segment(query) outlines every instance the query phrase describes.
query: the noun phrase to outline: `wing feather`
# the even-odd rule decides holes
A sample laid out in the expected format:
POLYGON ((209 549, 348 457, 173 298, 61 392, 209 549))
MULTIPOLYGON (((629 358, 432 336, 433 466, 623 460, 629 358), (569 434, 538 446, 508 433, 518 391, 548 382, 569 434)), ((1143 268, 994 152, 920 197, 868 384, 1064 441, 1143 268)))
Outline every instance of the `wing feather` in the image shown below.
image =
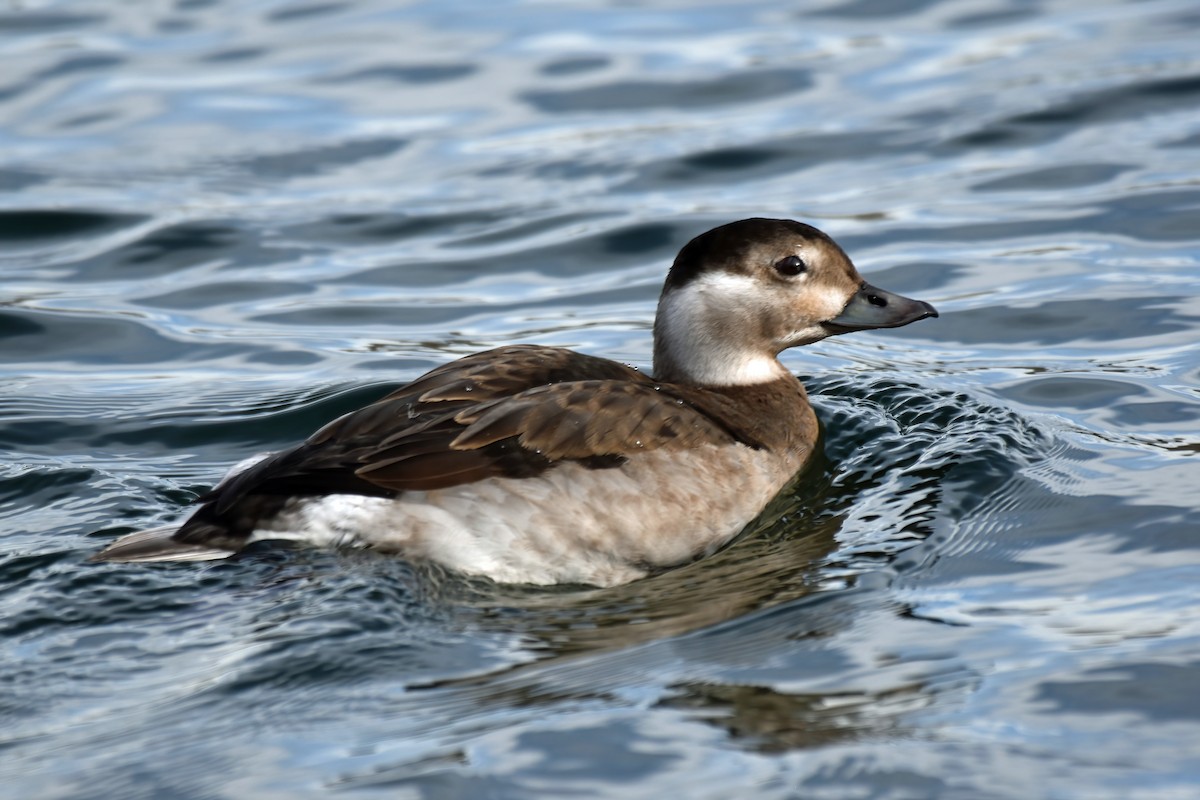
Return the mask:
POLYGON ((707 441, 730 442, 734 438, 699 409, 662 394, 650 378, 628 366, 558 348, 519 345, 479 353, 439 367, 369 405, 328 423, 297 447, 279 453, 230 478, 200 499, 210 515, 228 515, 249 496, 343 493, 388 496, 404 491, 443 488, 495 476, 524 477, 538 474, 562 460, 576 460, 597 468, 612 467, 639 449, 707 441))

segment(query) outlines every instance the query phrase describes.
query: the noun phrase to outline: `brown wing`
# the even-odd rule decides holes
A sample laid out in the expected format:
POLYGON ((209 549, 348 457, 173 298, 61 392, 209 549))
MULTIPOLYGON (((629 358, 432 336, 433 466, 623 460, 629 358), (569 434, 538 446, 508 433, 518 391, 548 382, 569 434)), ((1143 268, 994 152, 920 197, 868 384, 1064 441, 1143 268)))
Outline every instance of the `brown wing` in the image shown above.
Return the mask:
POLYGON ((264 498, 337 493, 389 496, 405 491, 438 489, 497 476, 529 478, 567 459, 598 468, 617 466, 637 451, 665 447, 690 447, 704 442, 725 443, 745 439, 721 426, 695 402, 660 388, 640 372, 618 363, 557 348, 514 345, 474 355, 441 366, 378 401, 329 423, 297 447, 278 453, 225 482, 200 499, 205 506, 195 519, 244 517, 251 506, 264 505, 264 498))
POLYGON ((600 380, 581 380, 532 388, 508 397, 469 406, 432 424, 404 430, 386 439, 357 474, 376 485, 398 491, 439 488, 491 476, 526 477, 564 461, 577 461, 596 467, 616 466, 638 452, 663 448, 686 448, 706 444, 730 444, 737 440, 732 433, 686 401, 645 380, 635 383, 600 380))
POLYGON ((513 345, 470 355, 436 368, 382 399, 414 400, 423 404, 453 401, 476 403, 511 395, 521 391, 543 385, 582 380, 650 381, 643 374, 630 367, 610 360, 577 353, 567 349, 534 345, 513 345))

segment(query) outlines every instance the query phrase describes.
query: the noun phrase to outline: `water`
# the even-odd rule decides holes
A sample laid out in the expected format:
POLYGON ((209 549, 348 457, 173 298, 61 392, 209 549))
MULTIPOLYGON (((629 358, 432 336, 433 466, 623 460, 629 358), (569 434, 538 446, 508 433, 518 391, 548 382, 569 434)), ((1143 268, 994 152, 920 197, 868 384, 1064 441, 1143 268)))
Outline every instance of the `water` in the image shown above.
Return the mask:
POLYGON ((803 13, 779 3, 180 2, 173 4, 35 2, 0 9, 0 531, 0 793, 13 797, 428 797, 1182 798, 1200 795, 1200 349, 1200 16, 1190 0, 1130 2, 820 2, 803 13), (92 566, 83 559, 121 532, 174 520, 236 460, 294 442, 329 419, 454 356, 518 340, 565 345, 645 366, 656 291, 673 252, 693 234, 727 220, 762 214, 798 217, 832 232, 878 285, 934 302, 943 317, 896 331, 849 335, 786 355, 809 385, 826 431, 825 456, 734 545, 702 563, 616 589, 532 591, 461 579, 370 554, 265 548, 225 564, 92 566))

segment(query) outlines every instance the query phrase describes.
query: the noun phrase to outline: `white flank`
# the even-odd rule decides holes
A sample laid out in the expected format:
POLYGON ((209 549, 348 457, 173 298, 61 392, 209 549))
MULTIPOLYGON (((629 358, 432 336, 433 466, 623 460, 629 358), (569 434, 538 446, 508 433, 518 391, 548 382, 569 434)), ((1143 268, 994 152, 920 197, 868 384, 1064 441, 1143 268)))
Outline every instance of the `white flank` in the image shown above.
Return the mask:
POLYGON ((456 570, 508 583, 617 585, 646 575, 647 568, 674 566, 717 549, 750 522, 799 467, 807 453, 774 454, 737 445, 686 452, 649 451, 619 468, 592 470, 576 464, 562 464, 538 477, 523 479, 494 478, 443 490, 407 493, 396 499, 336 495, 299 499, 255 533, 251 540, 289 539, 325 546, 362 546, 444 564, 456 570))

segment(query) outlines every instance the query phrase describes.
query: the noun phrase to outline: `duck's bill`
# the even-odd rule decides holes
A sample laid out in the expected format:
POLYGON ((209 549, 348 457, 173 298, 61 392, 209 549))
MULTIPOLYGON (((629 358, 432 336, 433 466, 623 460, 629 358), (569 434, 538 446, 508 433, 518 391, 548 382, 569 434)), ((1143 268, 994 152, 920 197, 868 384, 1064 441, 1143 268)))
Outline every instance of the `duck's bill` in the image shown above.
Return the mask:
POLYGON ((927 302, 911 299, 873 286, 864 282, 839 315, 824 323, 824 327, 833 335, 862 330, 898 327, 923 319, 938 316, 936 309, 927 302))

